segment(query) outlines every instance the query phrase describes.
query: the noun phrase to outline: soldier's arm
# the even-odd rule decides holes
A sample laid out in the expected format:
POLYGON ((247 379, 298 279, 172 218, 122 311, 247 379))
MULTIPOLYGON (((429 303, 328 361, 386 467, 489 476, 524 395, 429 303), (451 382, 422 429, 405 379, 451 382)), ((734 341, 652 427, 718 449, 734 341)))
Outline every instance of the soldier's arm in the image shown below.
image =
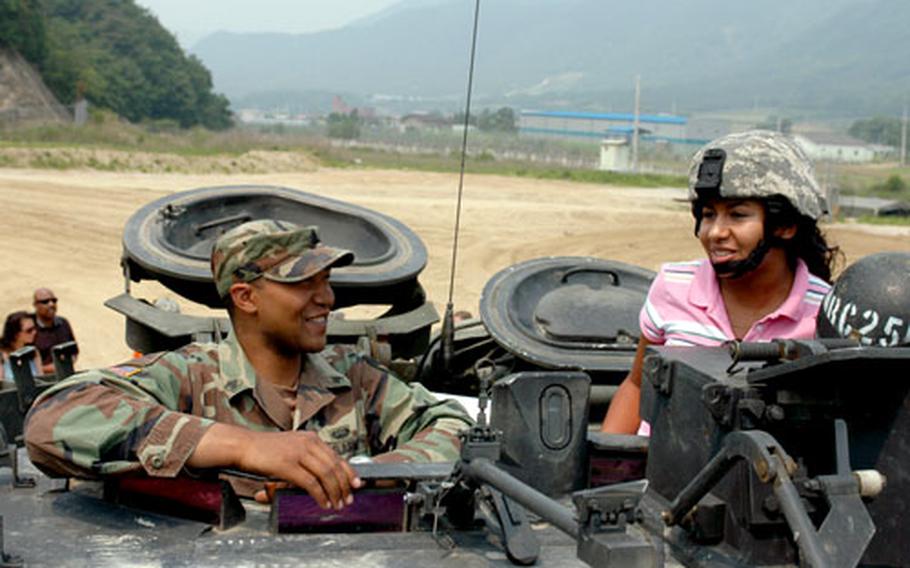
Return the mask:
POLYGON ((460 449, 459 432, 471 426, 473 422, 460 404, 450 400, 438 400, 420 383, 407 384, 388 372, 383 380, 378 382, 375 397, 379 412, 379 423, 381 427, 381 438, 384 443, 394 439, 394 450, 375 457, 377 462, 393 462, 398 461, 423 462, 456 461, 459 457, 460 449))
POLYGON ((351 491, 361 486, 355 472, 312 432, 255 432, 241 426, 219 424, 192 414, 193 399, 189 376, 178 357, 170 361, 166 357, 147 368, 120 367, 109 370, 82 373, 49 389, 34 404, 26 419, 26 442, 32 462, 51 476, 91 477, 141 470, 152 476, 175 476, 186 466, 198 468, 230 467, 286 480, 306 490, 324 507, 341 507, 351 502, 351 491))
POLYGON ((213 424, 211 420, 189 414, 182 406, 187 404, 189 387, 173 374, 154 369, 121 367, 110 370, 97 370, 78 374, 50 388, 35 403, 26 418, 25 439, 30 457, 34 464, 50 475, 88 477, 142 470, 153 476, 174 476, 181 470, 206 430, 213 424))
POLYGON ((307 491, 321 507, 340 509, 353 502, 352 490, 360 487, 362 483, 348 463, 340 458, 315 432, 303 431, 257 432, 238 426, 219 423, 212 426, 203 436, 187 461, 187 465, 197 468, 233 467, 241 470, 287 481, 307 491))

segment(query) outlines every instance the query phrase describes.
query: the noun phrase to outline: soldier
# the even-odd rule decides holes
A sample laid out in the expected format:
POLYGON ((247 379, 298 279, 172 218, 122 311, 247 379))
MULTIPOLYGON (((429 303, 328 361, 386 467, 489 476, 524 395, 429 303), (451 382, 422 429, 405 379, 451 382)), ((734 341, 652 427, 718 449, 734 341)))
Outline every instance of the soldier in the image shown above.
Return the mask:
POLYGON ((825 202, 807 156, 790 140, 781 134, 765 131, 753 131, 724 136, 703 147, 693 158, 689 178, 689 197, 695 222, 695 233, 709 258, 704 260, 662 265, 640 314, 641 337, 631 371, 617 391, 601 429, 610 433, 649 433, 639 417, 640 384, 644 353, 647 345, 719 345, 728 340, 762 341, 778 338, 813 338, 820 301, 829 289, 832 266, 839 249, 828 245, 816 222, 825 212, 825 202))
POLYGON ((320 244, 314 228, 275 221, 251 221, 223 234, 216 243, 210 260, 217 290, 225 302, 234 329, 221 344, 191 344, 172 352, 150 355, 110 369, 83 372, 44 392, 27 415, 25 437, 32 462, 50 475, 87 477, 141 470, 152 476, 174 477, 185 468, 234 468, 287 481, 306 490, 323 507, 341 508, 353 501, 352 491, 362 484, 345 459, 356 455, 371 456, 375 462, 457 460, 459 449, 458 432, 472 423, 458 403, 436 400, 421 384, 406 385, 372 360, 347 346, 326 347, 327 319, 335 298, 329 283, 330 268, 352 263, 353 253, 320 244))

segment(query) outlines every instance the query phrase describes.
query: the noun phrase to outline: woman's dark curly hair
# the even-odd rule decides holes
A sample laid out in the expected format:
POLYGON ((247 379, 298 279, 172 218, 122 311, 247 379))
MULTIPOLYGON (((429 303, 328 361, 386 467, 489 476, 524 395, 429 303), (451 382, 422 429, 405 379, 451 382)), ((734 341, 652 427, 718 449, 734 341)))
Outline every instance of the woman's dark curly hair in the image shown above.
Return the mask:
POLYGON ((0 337, 0 347, 6 350, 12 350, 17 335, 21 330, 21 320, 31 317, 34 321, 34 316, 25 311, 17 311, 9 314, 6 319, 4 324, 2 337, 0 337))
POLYGON ((832 275, 843 256, 839 247, 829 245, 816 220, 799 213, 787 198, 776 195, 764 200, 766 214, 765 229, 766 235, 773 234, 774 228, 796 226, 796 234, 791 239, 778 243, 785 251, 791 266, 795 266, 797 258, 805 262, 810 273, 827 282, 832 283, 832 275))

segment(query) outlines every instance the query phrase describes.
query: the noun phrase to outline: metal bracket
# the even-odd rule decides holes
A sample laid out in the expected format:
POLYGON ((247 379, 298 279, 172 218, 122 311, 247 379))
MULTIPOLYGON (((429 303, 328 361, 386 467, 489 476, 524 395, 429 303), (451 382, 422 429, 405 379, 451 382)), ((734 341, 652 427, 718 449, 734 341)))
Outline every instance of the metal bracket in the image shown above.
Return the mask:
POLYGON ((828 499, 832 507, 818 531, 812 523, 791 478, 798 467, 775 439, 764 431, 733 431, 725 437, 722 448, 670 504, 662 516, 668 526, 677 525, 738 461, 743 460, 750 464, 760 480, 765 483, 772 483, 783 514, 791 530, 804 562, 814 567, 856 566, 874 533, 875 527, 867 510, 860 497, 858 480, 851 475, 824 476, 818 479, 818 486, 828 499), (849 544, 839 544, 845 540, 849 540, 849 544))
POLYGON ((489 486, 483 486, 480 491, 484 499, 492 508, 494 518, 487 520, 495 525, 501 532, 502 544, 508 558, 515 564, 525 566, 535 564, 540 552, 540 546, 539 542, 531 530, 525 509, 499 491, 489 486))
POLYGON ((624 531, 627 523, 639 522, 641 514, 638 505, 648 486, 648 481, 644 479, 629 482, 625 482, 590 490, 579 491, 572 494, 572 499, 576 507, 578 519, 581 527, 590 532, 595 532, 605 530, 624 531))
POLYGON ((75 358, 78 353, 78 347, 76 341, 69 341, 52 347, 52 358, 54 365, 56 380, 60 381, 70 376, 74 373, 74 362, 75 358))
POLYGON ((639 504, 648 486, 648 480, 638 480, 630 482, 620 483, 591 490, 586 490, 573 493, 572 498, 576 506, 579 523, 577 554, 580 559, 592 566, 632 566, 641 567, 662 566, 660 550, 649 542, 638 537, 626 530, 628 525, 640 523, 643 517, 639 504))
POLYGON ((31 368, 31 362, 36 356, 36 349, 32 346, 27 346, 15 351, 9 355, 10 362, 13 372, 13 377, 16 387, 20 413, 24 416, 37 396, 38 392, 33 374, 31 368))

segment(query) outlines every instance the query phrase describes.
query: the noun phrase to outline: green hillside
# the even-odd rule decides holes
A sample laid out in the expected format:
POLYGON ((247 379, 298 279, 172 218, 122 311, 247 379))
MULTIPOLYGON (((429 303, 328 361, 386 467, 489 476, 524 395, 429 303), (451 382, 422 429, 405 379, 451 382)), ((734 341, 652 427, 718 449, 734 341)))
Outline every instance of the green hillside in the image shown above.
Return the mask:
POLYGON ((214 129, 228 128, 232 122, 226 97, 213 93, 210 73, 195 56, 187 56, 178 45, 175 39, 148 11, 129 0, 0 0, 0 45, 12 47, 21 53, 39 69, 44 81, 62 103, 71 105, 81 94, 95 106, 109 109, 134 122, 149 120, 171 120, 183 127, 202 126, 214 129))

